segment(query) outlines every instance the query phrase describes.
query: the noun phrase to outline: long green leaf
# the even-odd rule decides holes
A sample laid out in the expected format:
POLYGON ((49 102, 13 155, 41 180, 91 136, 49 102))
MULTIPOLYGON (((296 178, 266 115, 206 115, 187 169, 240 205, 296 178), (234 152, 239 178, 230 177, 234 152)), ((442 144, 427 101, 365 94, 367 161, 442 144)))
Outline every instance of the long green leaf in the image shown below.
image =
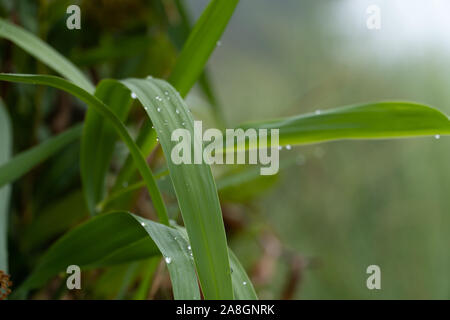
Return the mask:
POLYGON ((111 265, 133 261, 150 257, 161 252, 165 258, 171 279, 175 299, 186 299, 190 300, 201 299, 193 260, 190 256, 187 242, 180 234, 178 230, 134 215, 126 212, 114 212, 93 218, 69 232, 54 244, 43 257, 36 268, 20 288, 19 294, 24 291, 39 287, 47 282, 50 278, 63 271, 70 265, 77 265, 84 269, 111 265))
POLYGON ((192 138, 192 145, 202 143, 199 137, 193 135, 193 119, 186 105, 176 90, 165 81, 153 79, 142 80, 138 79, 129 79, 122 82, 135 94, 142 104, 155 127, 163 150, 166 157, 169 170, 185 225, 190 239, 201 286, 206 299, 232 299, 233 295, 225 233, 219 200, 210 167, 205 164, 183 164, 177 165, 172 162, 171 155, 172 148, 176 143, 171 140, 173 130, 181 128, 189 130, 192 138))
MULTIPOLYGON (((0 187, 0 270, 7 272, 8 268, 8 258, 7 239, 9 202, 10 190, 10 185, 0 187)), ((0 101, 0 165, 8 161, 11 154, 12 142, 12 134, 9 117, 7 113, 6 109, 1 100, 0 101)))
POLYGON ((71 143, 80 137, 82 130, 82 125, 77 125, 56 136, 49 139, 34 147, 15 156, 8 162, 0 166, 0 187, 8 183, 13 182, 34 167, 51 156, 58 152, 67 145, 71 143))
POLYGON ((168 81, 179 91, 179 93, 184 97, 195 83, 202 72, 204 67, 226 27, 239 1, 240 0, 212 0, 199 19, 196 23, 178 58, 176 65, 168 81))
POLYGON ((35 75, 26 75, 0 74, 0 80, 15 82, 37 84, 47 85, 67 92, 83 101, 89 106, 95 109, 101 115, 109 120, 120 137, 127 146, 135 161, 136 165, 146 184, 159 218, 162 223, 168 225, 168 220, 167 211, 152 173, 140 151, 129 134, 126 128, 113 112, 101 101, 81 88, 68 81, 58 77, 53 76, 35 75))
MULTIPOLYGON (((115 143, 118 137, 111 123, 95 110, 95 108, 88 108, 84 124, 84 128, 81 143, 81 158, 80 163, 84 194, 87 202, 90 213, 95 213, 97 204, 104 198, 105 179, 113 153, 115 147, 115 143)), ((96 88, 95 96, 105 104, 123 122, 125 121, 131 106, 131 99, 129 91, 113 81, 107 80, 103 80, 96 88)))
POLYGON ((242 128, 256 128, 279 129, 280 145, 293 144, 297 145, 344 139, 382 139, 402 137, 410 137, 436 135, 450 135, 450 121, 448 117, 439 111, 428 106, 409 102, 378 102, 344 107, 303 115, 276 120, 250 123, 238 126, 242 128))
POLYGON ((95 89, 91 83, 79 69, 63 56, 43 41, 31 33, 0 18, 0 37, 8 39, 39 60, 68 79, 72 81, 80 87, 89 92, 93 93, 95 89))

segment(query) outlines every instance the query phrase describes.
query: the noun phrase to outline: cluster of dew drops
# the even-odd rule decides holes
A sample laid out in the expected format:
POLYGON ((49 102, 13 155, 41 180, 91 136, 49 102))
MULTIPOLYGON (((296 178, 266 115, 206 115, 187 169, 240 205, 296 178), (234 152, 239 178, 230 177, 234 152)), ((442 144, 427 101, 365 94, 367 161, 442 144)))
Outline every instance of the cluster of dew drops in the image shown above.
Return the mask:
MULTIPOLYGON (((169 102, 170 100, 170 96, 169 91, 164 91, 164 95, 169 102)), ((156 101, 161 102, 165 100, 161 97, 161 96, 157 95, 155 98, 156 101)), ((131 92, 131 98, 135 100, 136 98, 137 100, 137 96, 135 92, 131 92)), ((178 108, 174 111, 179 115, 180 114, 180 110, 178 108)), ((157 112, 161 112, 161 108, 159 107, 156 108, 157 112)), ((168 125, 168 121, 166 119, 164 122, 166 126, 168 125)), ((150 79, 154 78, 151 76, 146 77, 149 79, 150 79)), ((184 127, 185 126, 185 122, 182 122, 182 126, 184 127)), ((190 113, 191 113, 191 111, 188 107, 187 111, 190 113)), ((147 111, 147 107, 145 105, 144 107, 147 111)), ((159 143, 159 138, 157 138, 156 139, 159 143)), ((178 95, 180 94, 177 91, 178 95)), ((154 126, 151 127, 154 129, 154 126)))

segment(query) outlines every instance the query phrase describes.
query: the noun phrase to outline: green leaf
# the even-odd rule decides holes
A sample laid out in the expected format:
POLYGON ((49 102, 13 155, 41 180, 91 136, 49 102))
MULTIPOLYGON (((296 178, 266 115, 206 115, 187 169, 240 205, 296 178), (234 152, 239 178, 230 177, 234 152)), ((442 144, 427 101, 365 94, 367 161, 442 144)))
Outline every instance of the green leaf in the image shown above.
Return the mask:
POLYGON ((52 245, 39 262, 37 266, 17 291, 29 290, 38 288, 48 282, 51 278, 59 273, 65 271, 69 265, 77 265, 84 269, 118 264, 124 262, 134 261, 138 257, 144 258, 158 253, 156 246, 147 235, 145 231, 131 214, 125 213, 111 213, 92 218, 69 232, 52 245))
POLYGON ((168 81, 179 91, 182 97, 186 95, 202 73, 204 67, 226 27, 239 1, 240 0, 212 0, 199 19, 196 23, 177 60, 176 65, 168 81))
POLYGON ((199 279, 205 299, 232 299, 233 296, 225 233, 220 205, 215 184, 212 175, 210 167, 204 163, 200 164, 183 164, 177 165, 172 162, 171 155, 172 149, 176 143, 171 140, 171 134, 176 129, 183 128, 188 130, 192 136, 191 146, 202 143, 200 137, 194 136, 193 129, 193 119, 186 105, 176 90, 165 81, 153 79, 142 80, 138 79, 130 79, 122 81, 138 98, 144 107, 156 130, 167 161, 169 171, 177 197, 178 202, 191 243, 199 279))
MULTIPOLYGON (((7 246, 9 202, 10 192, 10 185, 0 187, 0 270, 7 272, 8 270, 8 250, 7 246)), ((11 154, 12 144, 12 133, 9 116, 1 100, 0 101, 0 165, 8 161, 11 154)))
POLYGON ((236 300, 256 300, 258 299, 255 291, 253 285, 244 269, 235 255, 231 250, 229 250, 230 264, 232 272, 232 280, 234 293, 236 300))
POLYGON ((180 233, 176 228, 168 227, 140 217, 135 217, 146 230, 160 250, 164 257, 167 267, 169 271, 173 288, 174 299, 200 300, 200 293, 198 285, 197 278, 195 271, 194 260, 189 249, 189 243, 180 233))
POLYGON ((93 93, 95 89, 91 83, 79 69, 63 56, 51 47, 31 33, 0 18, 0 36, 9 40, 51 68, 59 73, 66 78, 72 81, 80 87, 89 92, 93 93))
POLYGON ((152 221, 141 218, 126 212, 116 212, 94 217, 66 234, 53 245, 42 258, 40 262, 36 268, 19 289, 19 294, 24 291, 39 287, 47 282, 50 278, 63 271, 70 265, 77 265, 84 269, 106 266, 147 258, 158 253, 158 248, 165 258, 172 282, 175 299, 200 299, 200 295, 193 260, 190 256, 188 248, 189 244, 180 234, 178 230, 152 221))
POLYGON ((0 74, 0 80, 15 82, 36 84, 47 85, 67 92, 83 101, 90 107, 94 108, 97 112, 110 121, 117 133, 126 145, 130 152, 143 179, 146 183, 148 190, 159 218, 163 224, 168 224, 168 218, 165 206, 155 180, 151 171, 147 164, 145 159, 129 134, 126 128, 113 112, 101 101, 96 97, 90 94, 83 89, 64 79, 53 76, 38 75, 0 74))
POLYGON ((245 128, 256 128, 279 129, 280 145, 293 144, 297 145, 344 139, 380 139, 436 135, 450 135, 450 122, 448 117, 439 111, 428 106, 409 102, 379 102, 377 103, 361 104, 327 110, 319 112, 276 120, 244 124, 238 127, 245 128))
MULTIPOLYGON (((113 153, 115 147, 115 143, 118 137, 112 124, 93 108, 88 108, 85 120, 84 128, 81 143, 81 157, 80 161, 82 182, 85 196, 90 213, 95 213, 97 204, 103 199, 105 192, 105 179, 113 153)), ((129 91, 114 81, 108 80, 103 80, 96 88, 95 96, 100 100, 123 122, 126 120, 130 109, 132 100, 129 91)))
POLYGON ((15 156, 8 162, 0 166, 0 187, 8 183, 13 182, 27 172, 40 163, 58 152, 63 148, 80 137, 82 130, 82 125, 77 125, 62 133, 49 139, 34 147, 15 156))

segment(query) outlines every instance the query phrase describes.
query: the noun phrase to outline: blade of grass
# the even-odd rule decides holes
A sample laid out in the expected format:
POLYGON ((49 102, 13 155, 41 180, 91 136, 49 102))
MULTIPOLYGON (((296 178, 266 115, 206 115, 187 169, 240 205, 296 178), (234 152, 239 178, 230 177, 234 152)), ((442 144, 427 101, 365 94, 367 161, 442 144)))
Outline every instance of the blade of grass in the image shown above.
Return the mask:
MULTIPOLYGON (((7 244, 9 203, 10 191, 10 185, 0 186, 0 270, 7 272, 8 270, 8 251, 7 244)), ((11 154, 12 144, 12 134, 9 116, 2 101, 0 99, 0 165, 1 165, 9 160, 11 154)))
POLYGON ((344 107, 303 115, 276 120, 250 123, 238 126, 242 128, 256 128, 279 129, 279 135, 280 145, 294 144, 298 145, 345 139, 381 139, 438 135, 450 135, 450 121, 448 117, 439 111, 428 106, 409 102, 378 102, 344 107))
POLYGON ((47 206, 39 210, 39 215, 35 216, 32 222, 25 229, 21 237, 21 246, 23 250, 28 252, 34 249, 39 248, 52 239, 54 239, 62 234, 73 226, 88 218, 89 214, 83 198, 83 192, 79 190, 69 194, 61 199, 51 203, 47 206))
POLYGON ((210 167, 204 163, 200 164, 185 164, 175 165, 171 159, 171 150, 176 143, 171 140, 171 133, 176 129, 183 128, 190 131, 192 139, 192 145, 202 143, 199 137, 194 136, 193 129, 193 119, 186 105, 176 90, 169 84, 163 80, 149 79, 144 80, 136 79, 127 79, 122 82, 135 94, 142 104, 155 127, 166 158, 169 171, 174 187, 179 205, 192 247, 198 274, 203 293, 206 299, 232 299, 233 296, 225 234, 220 205, 215 184, 212 175, 210 167))
POLYGON ((230 262, 232 273, 232 279, 234 295, 237 300, 256 300, 258 299, 255 291, 253 285, 244 269, 235 255, 231 250, 229 250, 230 262))
POLYGON ((90 93, 94 92, 95 88, 82 72, 68 60, 54 49, 31 33, 0 18, 0 36, 9 40, 51 68, 59 73, 66 78, 72 81, 80 87, 90 93))
MULTIPOLYGON (((94 215, 97 211, 97 204, 103 199, 105 191, 105 179, 113 153, 115 147, 115 143, 118 138, 115 130, 111 123, 95 110, 95 108, 88 108, 84 124, 83 134, 81 140, 80 168, 85 198, 88 205, 89 211, 94 215)), ((128 90, 116 84, 116 82, 108 80, 102 80, 95 90, 95 96, 105 104, 117 116, 120 121, 124 122, 128 115, 131 105, 132 99, 128 90)))
POLYGON ((0 187, 8 183, 13 182, 27 172, 40 163, 58 152, 67 145, 73 142, 80 137, 82 130, 82 125, 77 125, 62 133, 45 141, 38 145, 13 157, 10 161, 0 166, 0 187))
POLYGON ((166 208, 152 173, 139 149, 123 124, 111 110, 100 100, 83 89, 64 79, 55 76, 35 75, 26 75, 0 74, 0 80, 15 82, 36 84, 47 85, 65 91, 81 100, 91 107, 96 109, 97 112, 109 120, 120 137, 127 146, 143 179, 146 183, 148 190, 161 223, 168 225, 168 217, 166 208))

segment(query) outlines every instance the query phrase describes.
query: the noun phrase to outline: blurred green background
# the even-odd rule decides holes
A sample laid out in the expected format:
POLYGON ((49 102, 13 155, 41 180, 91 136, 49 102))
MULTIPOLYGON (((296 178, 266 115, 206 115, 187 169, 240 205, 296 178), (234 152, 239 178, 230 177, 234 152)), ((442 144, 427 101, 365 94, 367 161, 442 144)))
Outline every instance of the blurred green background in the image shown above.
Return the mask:
MULTIPOLYGON (((271 188, 257 195, 251 194, 254 189, 266 189, 258 181, 221 195, 230 244, 249 272, 261 298, 332 299, 450 299, 450 216, 450 150, 450 139, 443 137, 385 141, 344 141, 283 150, 280 158, 289 163, 271 188), (366 268, 370 265, 379 265, 382 273, 381 290, 368 290, 366 268)), ((208 65, 212 86, 224 113, 228 128, 243 122, 298 114, 361 102, 380 100, 406 100, 422 102, 450 114, 450 37, 450 2, 419 0, 303 0, 242 0, 208 65), (373 3, 381 8, 381 30, 368 30, 366 8, 373 3)), ((175 60, 178 47, 172 23, 180 17, 170 15, 175 1, 114 0, 108 1, 17 1, 0 0, 2 15, 11 18, 43 38, 77 64, 84 67, 94 80, 106 77, 154 76, 167 77, 175 60), (73 2, 82 6, 83 26, 81 31, 68 32, 65 28, 65 8, 73 2)), ((18 86, 4 91, 3 96, 8 105, 17 103, 13 112, 16 152, 27 148, 49 134, 82 117, 74 110, 67 112, 67 96, 48 89, 18 86)), ((57 158, 53 160, 54 183, 50 181, 37 193, 31 182, 46 174, 42 169, 15 187, 15 209, 26 222, 13 220, 12 224, 27 225, 27 214, 48 210, 48 203, 76 191, 79 184, 76 165, 71 166, 72 173, 62 181, 56 178, 57 169, 68 172, 57 158)), ((8 47, 2 42, 1 58, 3 72, 50 72, 46 68, 19 50, 8 47)), ((197 115, 208 114, 208 102, 198 87, 187 98, 197 115)), ((208 0, 187 0, 186 5, 193 22, 199 16, 208 0)), ((26 273, 19 261, 12 261, 14 271, 26 273)), ((64 154, 78 153, 73 147, 64 154)))
MULTIPOLYGON (((285 244, 306 258, 318 262, 306 267, 294 297, 309 299, 337 298, 424 299, 450 299, 450 236, 450 141, 444 137, 438 140, 429 138, 405 140, 356 142, 348 141, 323 144, 282 152, 281 159, 291 153, 302 155, 301 164, 285 170, 279 185, 265 196, 259 204, 261 212, 285 244), (366 267, 373 264, 379 265, 382 273, 382 289, 371 291, 366 288, 366 267)), ((375 1, 356 0, 338 1, 275 1, 243 0, 211 61, 212 75, 229 121, 234 124, 244 121, 296 114, 366 101, 381 100, 410 100, 426 103, 450 114, 450 59, 450 1, 375 1), (381 8, 381 30, 369 30, 366 26, 366 8, 374 3, 381 8)), ((281 288, 276 286, 264 293, 269 298, 278 297, 281 288)), ((199 11, 198 1, 192 0, 191 4, 199 11)))

